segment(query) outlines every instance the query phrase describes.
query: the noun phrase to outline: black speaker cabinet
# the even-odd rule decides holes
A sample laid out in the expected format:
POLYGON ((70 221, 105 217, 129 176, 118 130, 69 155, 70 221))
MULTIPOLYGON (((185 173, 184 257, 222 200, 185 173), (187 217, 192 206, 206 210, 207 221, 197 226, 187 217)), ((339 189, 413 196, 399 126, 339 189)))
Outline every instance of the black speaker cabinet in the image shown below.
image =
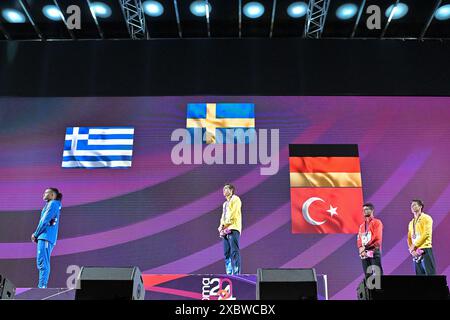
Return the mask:
POLYGON ((0 300, 14 299, 16 289, 12 282, 7 279, 7 278, 0 274, 0 300))
POLYGON ((145 290, 139 267, 82 267, 79 275, 77 279, 77 287, 75 295, 75 300, 144 300, 145 296, 145 290))
POLYGON ((315 269, 257 269, 257 285, 256 300, 317 300, 317 279, 315 269))
POLYGON ((449 291, 445 275, 436 275, 432 276, 418 275, 388 275, 384 276, 381 276, 379 288, 368 288, 366 281, 362 280, 357 289, 357 296, 359 300, 445 300, 449 298, 449 291))

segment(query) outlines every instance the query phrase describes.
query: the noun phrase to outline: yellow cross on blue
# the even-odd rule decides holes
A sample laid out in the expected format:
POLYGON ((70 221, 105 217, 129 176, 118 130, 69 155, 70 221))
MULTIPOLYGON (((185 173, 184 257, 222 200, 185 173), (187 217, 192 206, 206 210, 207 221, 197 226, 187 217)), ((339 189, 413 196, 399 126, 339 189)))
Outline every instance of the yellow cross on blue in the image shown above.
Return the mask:
POLYGON ((189 103, 187 109, 187 118, 186 127, 189 129, 201 128, 206 131, 206 143, 210 144, 221 141, 216 141, 216 133, 218 129, 224 133, 226 129, 255 129, 255 119, 254 104, 250 103, 189 103))

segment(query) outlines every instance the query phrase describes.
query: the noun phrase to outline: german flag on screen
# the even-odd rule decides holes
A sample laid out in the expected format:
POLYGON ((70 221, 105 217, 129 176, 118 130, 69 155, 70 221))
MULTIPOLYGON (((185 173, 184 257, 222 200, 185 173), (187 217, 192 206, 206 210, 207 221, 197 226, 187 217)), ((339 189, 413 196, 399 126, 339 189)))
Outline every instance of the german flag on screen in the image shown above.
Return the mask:
POLYGON ((358 233, 359 225, 363 222, 362 209, 363 199, 360 163, 357 145, 351 144, 339 145, 317 144, 295 144, 289 146, 289 155, 292 229, 292 233, 358 233))

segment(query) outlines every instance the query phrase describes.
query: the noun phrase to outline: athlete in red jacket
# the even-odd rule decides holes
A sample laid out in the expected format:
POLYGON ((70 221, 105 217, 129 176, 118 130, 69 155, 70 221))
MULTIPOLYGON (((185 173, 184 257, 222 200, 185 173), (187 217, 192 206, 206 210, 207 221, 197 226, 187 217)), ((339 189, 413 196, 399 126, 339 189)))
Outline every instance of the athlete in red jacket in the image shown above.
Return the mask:
POLYGON ((363 204, 364 223, 360 225, 357 240, 357 245, 359 250, 359 254, 362 262, 363 271, 367 276, 373 273, 383 274, 381 262, 382 233, 383 227, 381 220, 374 218, 374 206, 370 203, 363 204))

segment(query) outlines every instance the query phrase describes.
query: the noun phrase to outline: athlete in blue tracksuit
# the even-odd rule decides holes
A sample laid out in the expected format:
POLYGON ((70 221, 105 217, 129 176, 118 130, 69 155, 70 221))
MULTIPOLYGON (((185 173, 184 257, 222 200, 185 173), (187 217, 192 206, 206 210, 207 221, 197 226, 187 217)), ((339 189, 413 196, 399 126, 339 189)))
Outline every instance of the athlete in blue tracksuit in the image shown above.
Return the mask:
POLYGON ((58 233, 59 219, 61 207, 62 194, 55 188, 49 188, 44 191, 43 200, 47 202, 41 212, 40 220, 35 232, 31 236, 32 241, 37 243, 37 267, 39 271, 39 279, 38 288, 46 288, 48 282, 50 271, 50 255, 56 243, 58 233))

